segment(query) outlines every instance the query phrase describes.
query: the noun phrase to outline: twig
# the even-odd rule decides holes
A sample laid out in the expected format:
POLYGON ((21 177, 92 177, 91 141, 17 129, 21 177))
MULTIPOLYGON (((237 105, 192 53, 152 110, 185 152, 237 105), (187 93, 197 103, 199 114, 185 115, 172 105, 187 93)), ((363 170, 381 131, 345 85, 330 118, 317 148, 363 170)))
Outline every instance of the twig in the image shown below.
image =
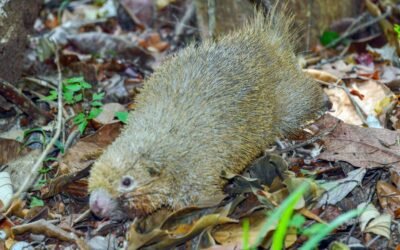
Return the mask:
POLYGON ((17 105, 18 108, 28 115, 33 118, 37 118, 40 123, 43 124, 52 119, 54 117, 49 113, 45 111, 40 109, 27 97, 20 91, 7 81, 0 79, 0 94, 5 98, 11 102, 17 105))
POLYGON ((56 90, 57 86, 55 86, 50 82, 40 79, 32 77, 25 77, 24 80, 34 83, 38 85, 49 89, 56 90))
POLYGON ((215 4, 216 4, 215 0, 208 0, 208 23, 209 37, 214 38, 216 26, 216 15, 215 11, 216 7, 215 4))
POLYGON ((388 11, 382 15, 375 18, 365 23, 360 25, 361 26, 356 27, 352 30, 350 30, 346 31, 343 35, 329 43, 325 48, 330 48, 334 46, 338 43, 361 30, 374 24, 385 18, 390 15, 390 12, 388 11))
POLYGON ((74 220, 73 220, 72 224, 73 226, 82 221, 88 217, 90 216, 91 212, 91 211, 92 210, 88 209, 82 213, 74 220))
POLYGON ((43 234, 49 237, 55 238, 63 241, 72 242, 78 245, 80 249, 89 249, 86 243, 79 239, 74 233, 66 231, 52 224, 51 221, 47 221, 41 218, 40 220, 23 225, 19 225, 12 227, 12 233, 15 235, 23 234, 28 232, 38 234, 43 234))
MULTIPOLYGON (((55 55, 55 62, 57 66, 58 76, 58 106, 57 121, 55 134, 51 140, 47 145, 45 149, 35 163, 26 179, 19 189, 13 197, 13 201, 14 200, 19 198, 22 199, 25 193, 31 186, 37 177, 39 173, 39 169, 40 169, 45 158, 50 151, 57 140, 61 133, 62 125, 62 113, 63 108, 62 101, 62 78, 61 69, 58 52, 56 50, 55 55)), ((8 205, 3 208, 7 209, 10 204, 6 204, 8 205)))
POLYGON ((67 138, 66 142, 64 144, 64 150, 67 151, 73 143, 76 138, 80 136, 80 132, 77 128, 77 130, 75 130, 71 133, 69 135, 67 138))
POLYGON ((174 40, 177 41, 178 41, 182 34, 184 30, 184 28, 189 21, 191 19, 195 12, 195 7, 193 3, 189 3, 189 6, 188 6, 184 15, 180 21, 181 22, 178 22, 175 28, 175 32, 174 40))

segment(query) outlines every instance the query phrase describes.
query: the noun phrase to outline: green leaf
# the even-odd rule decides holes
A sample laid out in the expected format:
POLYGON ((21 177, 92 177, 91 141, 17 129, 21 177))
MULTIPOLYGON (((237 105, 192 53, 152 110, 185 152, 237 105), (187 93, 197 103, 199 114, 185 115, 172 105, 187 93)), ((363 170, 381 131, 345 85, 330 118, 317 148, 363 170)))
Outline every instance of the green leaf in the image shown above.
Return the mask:
POLYGON ((55 157, 46 157, 44 160, 45 162, 50 161, 57 161, 59 160, 55 157))
POLYGON ((99 93, 94 93, 92 96, 92 100, 95 101, 101 101, 104 97, 105 93, 103 92, 99 93))
POLYGON ((78 129, 82 135, 84 132, 84 131, 88 124, 88 122, 89 121, 85 120, 83 122, 78 125, 78 129))
POLYGON ((289 225, 290 227, 294 227, 300 229, 302 227, 306 220, 305 217, 299 214, 295 214, 292 218, 289 225))
POLYGON ((325 225, 320 223, 316 223, 307 228, 303 231, 303 234, 310 237, 311 236, 312 236, 316 234, 320 231, 325 227, 327 226, 325 225))
POLYGON ((37 171, 41 174, 45 174, 51 171, 51 168, 48 168, 44 167, 38 170, 40 171, 37 171))
POLYGON ((40 179, 39 181, 38 179, 37 185, 39 188, 45 186, 47 184, 47 180, 45 179, 40 179))
POLYGON ((59 140, 56 140, 54 145, 59 149, 62 154, 64 154, 64 152, 65 148, 63 143, 59 140))
POLYGON ((53 101, 57 99, 58 98, 58 94, 57 91, 53 90, 50 90, 49 95, 41 98, 43 100, 49 101, 53 101))
POLYGON ((125 123, 126 125, 128 118, 128 112, 115 112, 115 117, 117 117, 117 119, 123 123, 125 123))
POLYGON ((88 121, 89 120, 96 118, 102 111, 102 109, 98 108, 91 108, 91 109, 88 116, 87 117, 88 121))
POLYGON ((74 96, 74 101, 75 103, 79 102, 83 100, 83 94, 78 94, 74 96))
POLYGON ((44 201, 41 199, 34 196, 33 195, 30 203, 30 208, 44 206, 44 201))
POLYGON ((65 90, 67 91, 76 92, 82 89, 82 87, 80 83, 72 83, 74 84, 69 84, 65 86, 65 90))
POLYGON ((74 93, 69 91, 65 92, 63 94, 64 101, 68 104, 73 104, 75 103, 74 98, 74 93))
POLYGON ((91 106, 98 107, 104 106, 103 105, 103 103, 99 101, 92 101, 91 104, 91 106))
MULTIPOLYGON (((320 41, 323 46, 326 46, 330 44, 334 41, 340 37, 340 36, 337 32, 331 31, 325 31, 320 38, 320 41)), ((333 45, 335 45, 334 43, 333 45)))
POLYGON ((86 120, 86 117, 84 113, 80 113, 76 115, 73 119, 73 123, 77 125, 77 124, 81 124, 82 122, 86 120))
POLYGON ((400 25, 398 24, 394 24, 394 30, 397 35, 398 39, 400 39, 400 25))
POLYGON ((84 81, 84 79, 81 75, 80 77, 72 77, 64 80, 64 84, 67 84, 80 83, 84 81))
POLYGON ((81 87, 84 89, 88 89, 92 88, 92 85, 86 82, 87 81, 83 81, 81 82, 80 83, 81 87))

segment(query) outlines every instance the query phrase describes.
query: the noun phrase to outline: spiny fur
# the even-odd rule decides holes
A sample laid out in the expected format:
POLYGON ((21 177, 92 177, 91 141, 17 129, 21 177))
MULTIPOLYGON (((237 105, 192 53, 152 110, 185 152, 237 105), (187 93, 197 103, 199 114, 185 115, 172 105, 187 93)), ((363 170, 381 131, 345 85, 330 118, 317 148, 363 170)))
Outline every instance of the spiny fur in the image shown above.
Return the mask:
POLYGON ((107 190, 114 198, 121 198, 122 204, 137 214, 147 214, 163 206, 175 209, 189 205, 199 205, 205 202, 211 197, 221 194, 225 182, 220 176, 222 171, 240 173, 253 160, 279 135, 295 132, 304 122, 313 118, 324 108, 322 92, 319 86, 303 74, 297 64, 294 54, 293 32, 291 28, 292 19, 281 12, 276 12, 274 8, 267 17, 260 14, 242 28, 214 41, 207 41, 197 47, 192 44, 167 61, 148 80, 137 100, 137 109, 129 115, 128 124, 122 133, 97 161, 92 169, 89 184, 90 191, 99 188, 107 190), (132 176, 137 183, 137 188, 125 194, 118 192, 118 186, 123 176, 132 176))

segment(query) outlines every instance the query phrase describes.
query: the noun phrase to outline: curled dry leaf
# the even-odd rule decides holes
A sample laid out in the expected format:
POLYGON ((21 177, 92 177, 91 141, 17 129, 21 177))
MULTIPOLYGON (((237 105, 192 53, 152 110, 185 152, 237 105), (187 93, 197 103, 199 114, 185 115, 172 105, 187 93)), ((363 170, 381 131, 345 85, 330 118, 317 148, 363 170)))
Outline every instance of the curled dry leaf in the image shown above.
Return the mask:
POLYGON ((3 206, 3 205, 7 205, 11 202, 13 194, 13 190, 12 185, 10 174, 6 172, 0 172, 0 208, 4 207, 3 206))
POLYGON ((376 209, 374 205, 370 203, 370 204, 367 205, 365 202, 358 205, 358 208, 361 208, 365 209, 363 213, 361 214, 359 219, 360 221, 360 225, 361 231, 364 231, 366 228, 368 223, 372 220, 380 215, 379 211, 376 209))
POLYGON ((390 239, 390 235, 391 217, 389 214, 380 214, 373 204, 370 204, 366 205, 366 203, 362 203, 358 205, 358 208, 366 208, 360 216, 360 227, 362 232, 367 233, 372 233, 386 237, 388 239, 390 239))
MULTIPOLYGON (((388 98, 392 98, 393 94, 386 86, 376 81, 372 80, 359 82, 354 82, 347 87, 353 92, 357 91, 358 95, 353 95, 353 99, 356 104, 362 111, 365 115, 376 117, 381 114, 377 113, 377 106, 385 102, 382 101, 388 98), (362 99, 357 96, 362 95, 363 97, 362 99)), ((325 90, 333 104, 333 111, 331 114, 349 124, 358 125, 362 125, 363 122, 356 110, 353 103, 349 98, 349 97, 343 89, 339 88, 333 88, 325 90)))
POLYGON ((330 161, 346 161, 354 166, 367 168, 391 166, 396 167, 400 167, 400 146, 397 142, 400 137, 398 132, 385 129, 367 128, 350 125, 340 122, 337 124, 338 121, 329 116, 325 116, 323 120, 318 122, 325 128, 337 125, 333 132, 323 138, 326 150, 317 157, 320 159, 330 161))
MULTIPOLYGON (((380 115, 386 116, 382 112, 391 102, 384 101, 393 99, 394 95, 385 85, 373 80, 367 80, 369 81, 357 82, 352 82, 348 87, 350 93, 356 93, 351 96, 355 103, 362 111, 362 112, 368 116, 376 117, 380 115)), ((325 91, 332 103, 332 110, 331 115, 340 119, 348 124, 359 125, 363 125, 363 120, 357 112, 354 106, 355 105, 349 97, 345 90, 339 87, 334 87, 341 79, 330 73, 313 69, 309 69, 304 71, 317 80, 330 84, 331 88, 326 88, 325 91)))
POLYGON ((380 204, 382 208, 393 216, 397 219, 400 218, 400 191, 395 187, 394 186, 383 181, 378 181, 376 186, 378 198, 380 204))

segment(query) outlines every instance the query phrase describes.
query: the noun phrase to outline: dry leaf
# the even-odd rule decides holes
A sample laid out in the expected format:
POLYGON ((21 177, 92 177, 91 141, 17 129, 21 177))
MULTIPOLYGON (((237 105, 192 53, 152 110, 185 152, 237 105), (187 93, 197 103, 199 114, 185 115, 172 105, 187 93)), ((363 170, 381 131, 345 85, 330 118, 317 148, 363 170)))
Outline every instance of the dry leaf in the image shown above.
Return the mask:
MULTIPOLYGON (((212 231, 212 235, 216 241, 220 244, 225 245, 234 245, 243 246, 243 218, 239 223, 222 225, 216 228, 212 231)), ((250 215, 244 219, 249 220, 250 227, 249 234, 249 243, 252 244, 254 243, 266 218, 266 214, 264 210, 258 211, 250 215)), ((270 228, 270 232, 274 231, 276 225, 270 228)))
POLYGON ((114 141, 119 134, 122 126, 119 122, 115 123, 107 124, 97 130, 96 133, 86 137, 79 140, 77 144, 70 148, 65 155, 63 159, 62 163, 68 166, 69 173, 77 172, 87 167, 89 163, 96 159, 110 143, 114 141))
POLYGON ((400 191, 395 187, 394 186, 383 181, 378 181, 376 186, 378 199, 381 206, 383 208, 389 213, 395 217, 396 219, 399 218, 398 210, 400 209, 400 191))
POLYGON ((2 205, 7 205, 11 202, 13 194, 13 188, 12 186, 10 174, 7 172, 0 172, 0 208, 4 206, 2 205))
MULTIPOLYGON (((398 145, 400 134, 397 132, 385 129, 367 128, 360 127, 343 123, 339 123, 336 127, 334 131, 323 138, 326 149, 317 157, 320 159, 330 161, 346 161, 354 166, 368 168, 389 166, 400 167, 400 145, 398 145)), ((326 115, 324 120, 320 121, 320 124, 325 123, 324 127, 330 127, 337 123, 330 117, 326 115)))
POLYGON ((30 150, 28 148, 24 147, 23 143, 20 142, 15 140, 10 139, 0 138, 0 165, 3 165, 22 156, 27 154, 30 150))
POLYGON ((60 175, 50 181, 48 185, 41 190, 42 197, 47 198, 51 197, 63 191, 75 196, 76 197, 83 197, 87 196, 87 184, 86 180, 81 180, 83 177, 88 177, 91 163, 100 156, 104 149, 119 135, 122 125, 118 122, 104 125, 94 134, 81 139, 78 143, 69 149, 60 164, 59 171, 60 175))
POLYGON ((367 207, 366 203, 362 203, 358 205, 358 208, 363 208, 366 206, 366 208, 360 216, 360 227, 362 232, 367 233, 367 232, 372 233, 386 237, 388 239, 390 239, 390 235, 391 217, 389 214, 382 214, 382 216, 372 203, 368 204, 367 207))
POLYGON ((196 221, 189 225, 179 225, 178 227, 170 229, 156 229, 146 234, 141 234, 137 232, 135 227, 133 225, 129 232, 129 249, 137 249, 141 248, 146 249, 164 249, 181 244, 194 237, 200 233, 207 228, 221 224, 237 222, 236 220, 217 214, 209 214, 202 217, 196 221))
POLYGON ((117 122, 119 121, 116 119, 115 118, 115 113, 118 112, 122 112, 126 111, 125 107, 122 105, 118 103, 107 103, 101 107, 102 111, 98 116, 94 119, 93 120, 96 126, 94 127, 98 128, 104 125, 117 122))
POLYGON ((354 170, 348 173, 347 177, 343 179, 337 180, 336 181, 320 182, 320 186, 326 190, 327 192, 323 194, 321 198, 318 203, 318 206, 322 206, 326 204, 330 204, 334 205, 343 199, 358 185, 360 185, 363 178, 367 170, 361 167, 360 169, 354 170))

